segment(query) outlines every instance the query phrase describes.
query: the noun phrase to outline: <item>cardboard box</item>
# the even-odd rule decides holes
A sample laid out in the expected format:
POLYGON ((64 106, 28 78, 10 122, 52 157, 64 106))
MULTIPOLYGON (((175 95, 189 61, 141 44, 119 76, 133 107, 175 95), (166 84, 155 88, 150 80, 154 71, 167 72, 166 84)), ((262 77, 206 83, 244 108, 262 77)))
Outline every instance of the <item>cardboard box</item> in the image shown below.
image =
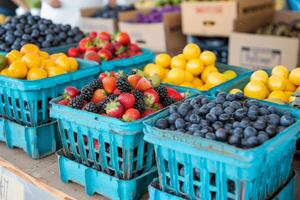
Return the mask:
MULTIPOLYGON (((174 54, 181 50, 185 46, 186 42, 186 37, 182 34, 181 29, 181 17, 180 13, 176 12, 172 13, 166 13, 163 18, 163 21, 159 23, 129 23, 128 21, 136 19, 136 11, 129 11, 127 12, 123 12, 119 14, 119 27, 120 31, 124 31, 128 33, 131 37, 132 41, 136 43, 141 47, 150 49, 156 52, 169 52, 174 54)), ((138 11, 146 13, 150 11, 149 10, 138 11)))
MULTIPOLYGON (((270 68, 280 64, 286 66, 289 70, 300 66, 300 38, 292 38, 276 36, 268 35, 260 35, 252 33, 236 32, 230 35, 229 50, 229 64, 233 65, 246 67, 252 69, 260 69, 269 67, 270 68)), ((281 22, 290 23, 296 19, 300 19, 300 13, 286 12, 277 12, 273 18, 273 22, 281 22)))
POLYGON ((230 33, 237 29, 246 31, 250 31, 266 23, 265 20, 274 13, 274 5, 273 0, 238 0, 234 1, 212 1, 190 2, 182 2, 182 15, 183 33, 188 35, 207 36, 215 36, 228 37, 230 33), (247 23, 250 21, 252 23, 247 23))
POLYGON ((113 19, 109 19, 96 17, 91 17, 95 15, 97 11, 102 9, 101 7, 97 7, 95 8, 89 8, 81 9, 80 12, 81 13, 79 25, 80 29, 84 31, 85 32, 91 32, 93 31, 100 32, 104 31, 110 33, 114 33, 118 31, 117 24, 117 20, 113 19))

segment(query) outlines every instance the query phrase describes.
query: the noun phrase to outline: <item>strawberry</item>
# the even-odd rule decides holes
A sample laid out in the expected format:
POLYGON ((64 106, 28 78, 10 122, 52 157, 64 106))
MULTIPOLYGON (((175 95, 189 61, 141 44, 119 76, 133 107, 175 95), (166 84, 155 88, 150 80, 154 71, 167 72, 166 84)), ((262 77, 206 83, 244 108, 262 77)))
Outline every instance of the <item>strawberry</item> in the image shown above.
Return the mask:
POLYGON ((176 100, 177 101, 179 101, 183 99, 183 97, 179 92, 172 88, 165 86, 165 87, 167 91, 167 95, 172 98, 176 100))
POLYGON ((129 108, 131 109, 127 109, 123 115, 122 118, 125 122, 129 122, 134 121, 140 119, 141 115, 139 111, 138 110, 134 108, 129 108))
POLYGON ((114 45, 111 43, 107 43, 101 48, 103 49, 107 49, 108 50, 113 54, 115 51, 114 45))
POLYGON ((128 81, 133 88, 136 88, 138 82, 141 78, 142 77, 136 74, 133 75, 129 75, 128 77, 128 81))
POLYGON ((70 105, 70 103, 69 99, 62 99, 64 100, 60 100, 58 103, 59 105, 63 105, 68 106, 70 105))
POLYGON ((152 88, 151 83, 147 78, 144 77, 140 79, 137 84, 136 87, 137 90, 145 91, 152 88))
POLYGON ((124 53, 120 53, 117 57, 120 59, 127 58, 130 56, 125 52, 122 52, 124 53))
POLYGON ((97 150, 99 150, 99 141, 97 139, 93 139, 94 148, 97 150))
POLYGON ((89 34, 89 38, 93 40, 93 39, 97 37, 97 32, 90 32, 89 34))
POLYGON ((130 50, 127 52, 128 57, 132 57, 137 55, 137 52, 130 50))
POLYGON ((100 56, 101 60, 107 61, 112 59, 112 54, 109 50, 105 49, 103 49, 103 48, 96 53, 100 56))
POLYGON ((121 33, 117 33, 114 37, 114 40, 121 43, 122 45, 126 46, 130 44, 130 38, 128 34, 124 32, 119 32, 121 33))
POLYGON ((65 87, 64 94, 65 95, 63 95, 65 99, 69 99, 69 100, 77 96, 80 92, 77 88, 73 87, 67 87, 66 89, 65 87))
POLYGON ((92 42, 90 38, 86 37, 87 38, 84 38, 81 40, 80 41, 78 44, 78 46, 79 52, 83 53, 86 52, 86 49, 92 46, 92 42))
POLYGON ((147 116, 156 112, 157 111, 151 108, 149 109, 147 109, 142 113, 141 118, 143 118, 147 116))
POLYGON ((109 33, 107 32, 100 32, 102 33, 98 33, 97 38, 100 38, 102 40, 100 41, 105 41, 110 42, 111 41, 111 37, 109 33))
POLYGON ((161 103, 157 102, 153 104, 152 108, 156 110, 157 111, 163 109, 163 105, 161 103))
POLYGON ((104 100, 107 96, 105 90, 101 89, 97 89, 94 93, 92 97, 91 102, 93 102, 97 104, 104 100))
POLYGON ((133 108, 135 104, 136 99, 135 99, 134 95, 133 95, 129 93, 121 93, 118 98, 118 101, 123 105, 125 109, 133 108))
POLYGON ((88 102, 89 101, 84 100, 83 102, 83 106, 82 106, 81 110, 85 110, 85 107, 88 102))
POLYGON ((100 63, 101 61, 100 57, 96 52, 88 51, 90 52, 86 52, 84 55, 84 59, 87 60, 94 61, 100 63))
POLYGON ((124 107, 120 102, 116 101, 112 101, 106 105, 105 110, 107 115, 111 117, 120 118, 124 113, 124 107))
POLYGON ((116 77, 110 76, 105 77, 102 81, 103 85, 103 86, 105 90, 108 94, 111 94, 116 88, 116 77))
POLYGON ((137 44, 133 43, 131 43, 129 47, 129 50, 133 52, 140 52, 141 51, 137 44))
POLYGON ((118 55, 126 51, 126 47, 124 47, 120 42, 116 42, 114 43, 113 43, 115 51, 115 54, 118 55))
MULTIPOLYGON (((83 135, 83 140, 85 145, 89 144, 88 143, 88 137, 85 135, 83 135)), ((76 137, 77 139, 77 134, 76 137)))
POLYGON ((159 96, 157 92, 153 89, 149 89, 145 91, 144 92, 144 100, 146 105, 151 107, 153 104, 158 102, 159 100, 159 96))
POLYGON ((121 91, 117 88, 116 88, 113 93, 113 94, 120 95, 121 93, 121 91))
POLYGON ((93 46, 88 48, 87 47, 86 52, 91 52, 89 51, 96 52, 97 52, 97 48, 93 46))
POLYGON ((79 53, 79 50, 76 48, 70 48, 67 53, 68 56, 71 57, 78 57, 79 53))
POLYGON ((107 73, 103 72, 99 75, 98 79, 102 81, 104 78, 108 76, 107 73))

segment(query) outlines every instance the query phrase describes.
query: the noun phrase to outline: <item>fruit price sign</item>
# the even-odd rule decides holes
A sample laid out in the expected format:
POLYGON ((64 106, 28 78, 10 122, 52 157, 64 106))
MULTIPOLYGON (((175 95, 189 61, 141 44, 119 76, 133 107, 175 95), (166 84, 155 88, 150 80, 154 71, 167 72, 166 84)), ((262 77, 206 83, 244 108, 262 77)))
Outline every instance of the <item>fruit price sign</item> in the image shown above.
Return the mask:
POLYGON ((12 177, 13 175, 4 169, 2 168, 0 168, 0 200, 24 200, 24 186, 17 180, 12 177))

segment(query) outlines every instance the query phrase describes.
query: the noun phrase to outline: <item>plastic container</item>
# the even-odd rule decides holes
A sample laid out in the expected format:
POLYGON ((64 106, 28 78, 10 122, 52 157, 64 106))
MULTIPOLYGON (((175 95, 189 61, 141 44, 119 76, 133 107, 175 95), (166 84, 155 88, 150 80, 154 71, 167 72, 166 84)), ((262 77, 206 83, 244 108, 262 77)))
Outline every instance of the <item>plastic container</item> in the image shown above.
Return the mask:
MULTIPOLYGON (((295 198, 296 177, 296 176, 295 172, 294 174, 288 182, 279 190, 277 194, 276 194, 271 198, 269 199, 274 200, 294 200, 295 198)), ((176 196, 172 194, 165 192, 164 192, 159 189, 159 186, 158 179, 155 179, 149 186, 148 192, 149 190, 149 200, 167 200, 165 199, 172 200, 183 200, 186 198, 182 197, 176 196)))
POLYGON ((131 69, 138 68, 138 69, 142 68, 149 63, 153 62, 155 55, 152 51, 148 49, 142 48, 142 54, 128 58, 103 62, 101 66, 103 71, 123 71, 126 73, 130 71, 131 69))
POLYGON ((74 86, 80 88, 91 81, 93 79, 97 77, 100 72, 100 67, 91 62, 89 62, 79 59, 79 63, 80 69, 74 72, 53 77, 34 81, 20 80, 3 76, 0 76, 0 115, 23 125, 34 127, 51 121, 49 114, 49 101, 54 98, 62 94, 66 86, 74 86))
MULTIPOLYGON (((153 146, 147 143, 143 139, 143 119, 131 122, 124 122, 118 119, 104 116, 56 104, 59 98, 51 100, 52 106, 50 110, 50 116, 58 120, 58 122, 64 151, 69 155, 70 154, 74 156, 75 160, 84 164, 93 165, 95 169, 108 173, 122 179, 131 179, 151 169, 155 165, 154 151, 153 146)), ((198 91, 189 89, 187 88, 170 86, 181 92, 187 91, 192 95, 199 93, 198 91)))
POLYGON ((104 173, 92 168, 76 162, 66 157, 62 152, 63 151, 58 151, 58 160, 60 175, 61 180, 65 183, 71 181, 81 185, 85 187, 85 193, 91 196, 95 193, 103 195, 111 199, 130 200, 139 199, 147 190, 148 186, 155 177, 157 177, 157 172, 156 168, 152 168, 148 171, 133 179, 127 180, 122 180, 104 173))
POLYGON ((6 143, 7 147, 11 148, 15 148, 15 147, 23 149, 27 154, 29 156, 34 159, 39 159, 55 152, 58 146, 56 142, 55 136, 58 132, 57 122, 51 122, 44 125, 32 128, 33 127, 26 127, 6 119, 0 118, 0 141, 6 143))
POLYGON ((297 121, 292 125, 273 138, 261 145, 255 148, 245 150, 220 142, 184 134, 175 131, 161 130, 153 126, 155 121, 168 115, 168 110, 162 111, 154 117, 145 120, 144 140, 154 145, 159 175, 159 181, 164 192, 170 190, 177 195, 182 195, 192 199, 196 198, 197 191, 199 191, 200 199, 245 199, 243 200, 265 199, 273 194, 287 181, 290 176, 292 162, 295 151, 295 147, 296 141, 299 136, 300 124, 300 112, 294 109, 281 109, 281 111, 289 111, 296 117, 297 121))

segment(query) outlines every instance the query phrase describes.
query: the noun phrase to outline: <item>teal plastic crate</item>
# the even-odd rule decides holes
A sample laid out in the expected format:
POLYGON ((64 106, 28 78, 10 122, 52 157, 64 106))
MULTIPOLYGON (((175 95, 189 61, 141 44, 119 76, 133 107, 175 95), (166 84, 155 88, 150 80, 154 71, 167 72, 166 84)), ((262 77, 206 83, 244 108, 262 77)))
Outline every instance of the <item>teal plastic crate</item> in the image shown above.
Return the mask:
POLYGON ((157 178, 157 171, 155 167, 150 169, 146 172, 142 174, 135 178, 128 180, 123 180, 118 178, 96 170, 96 169, 87 166, 70 159, 64 155, 61 149, 58 153, 57 151, 60 176, 60 179, 65 183, 71 181, 81 185, 85 187, 85 191, 87 195, 91 196, 96 193, 100 194, 110 199, 119 200, 135 200, 139 199, 147 191, 147 187, 156 176, 157 178))
MULTIPOLYGON (((155 165, 154 151, 153 146, 147 143, 143 139, 143 119, 131 122, 124 122, 118 119, 104 116, 97 114, 75 109, 69 107, 56 104, 60 97, 51 101, 52 107, 50 110, 50 116, 58 120, 58 122, 64 151, 69 155, 70 154, 75 157, 75 160, 87 165, 93 165, 96 169, 115 176, 122 179, 131 179, 151 169, 155 165)), ((176 87, 170 86, 181 92, 187 92, 193 95, 199 93, 198 91, 180 87, 176 87)))
POLYGON ((122 71, 126 73, 130 71, 131 69, 138 68, 138 69, 142 68, 149 63, 153 62, 154 61, 155 53, 148 49, 142 48, 142 54, 128 58, 121 59, 117 60, 113 60, 104 62, 102 62, 101 67, 103 71, 122 71))
POLYGON ((14 122, 10 121, 6 119, 0 118, 0 141, 5 142, 8 148, 21 148, 26 152, 28 156, 34 159, 39 159, 55 152, 58 146, 59 146, 56 141, 56 136, 58 132, 57 122, 51 122, 34 128, 30 127, 23 126, 14 122))
MULTIPOLYGON (((167 200, 165 199, 172 200, 183 200, 187 198, 177 196, 173 194, 165 192, 161 190, 159 184, 158 179, 155 179, 149 186, 149 190, 148 188, 149 194, 149 200, 167 200)), ((291 179, 278 191, 279 192, 272 197, 268 199, 272 200, 295 200, 295 195, 296 179, 296 175, 295 172, 291 179)))
POLYGON ((168 110, 162 111, 154 117, 144 120, 144 140, 154 145, 159 176, 159 181, 163 191, 171 191, 178 195, 186 196, 191 199, 197 198, 196 191, 199 190, 200 199, 204 199, 208 200, 213 199, 239 199, 250 200, 263 199, 275 193, 281 185, 287 181, 290 175, 292 162, 297 138, 299 138, 300 122, 300 112, 294 109, 281 108, 281 111, 288 111, 294 115, 297 119, 296 123, 262 145, 255 148, 245 150, 220 142, 184 134, 175 131, 161 130, 154 126, 155 121, 168 115, 168 110))
POLYGON ((74 72, 57 76, 34 81, 20 80, 3 76, 0 76, 0 115, 23 125, 34 127, 51 121, 49 114, 49 101, 54 98, 63 94, 64 89, 68 86, 72 86, 80 88, 97 77, 101 70, 99 66, 92 62, 88 62, 78 58, 79 66, 79 70, 74 72))

